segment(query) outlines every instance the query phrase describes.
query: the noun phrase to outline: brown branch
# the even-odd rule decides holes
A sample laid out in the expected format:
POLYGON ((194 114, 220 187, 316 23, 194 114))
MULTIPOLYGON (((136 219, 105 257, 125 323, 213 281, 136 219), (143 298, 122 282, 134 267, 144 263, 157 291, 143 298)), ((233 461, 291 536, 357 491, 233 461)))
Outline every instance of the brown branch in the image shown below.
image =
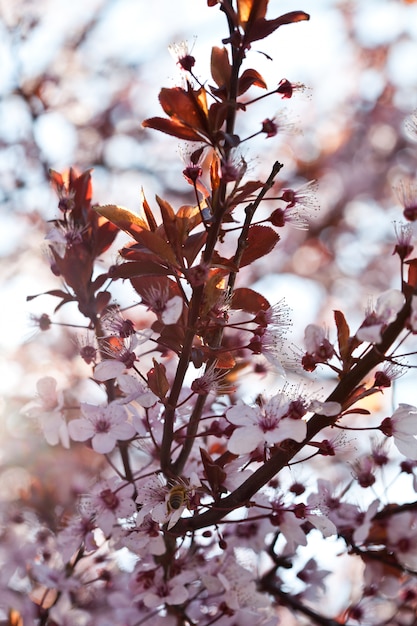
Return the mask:
MULTIPOLYGON (((337 421, 337 417, 325 417, 315 413, 307 423, 307 437, 300 443, 291 440, 291 444, 279 450, 234 491, 216 503, 216 507, 192 518, 180 520, 176 526, 171 531, 178 535, 182 535, 189 531, 209 526, 217 523, 230 511, 243 506, 284 467, 288 464, 295 455, 323 429, 332 425, 337 421)), ((385 354, 400 334, 410 313, 410 304, 408 300, 395 319, 387 328, 383 334, 382 341, 371 349, 342 379, 327 399, 328 401, 339 402, 342 406, 367 374, 376 366, 385 360, 385 354)))

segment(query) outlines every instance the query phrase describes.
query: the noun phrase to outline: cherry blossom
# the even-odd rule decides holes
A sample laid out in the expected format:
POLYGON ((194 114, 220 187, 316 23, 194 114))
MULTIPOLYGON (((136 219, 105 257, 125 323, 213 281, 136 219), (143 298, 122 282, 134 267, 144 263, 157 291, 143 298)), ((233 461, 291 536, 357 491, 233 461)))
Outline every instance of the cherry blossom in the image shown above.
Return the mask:
POLYGON ((259 406, 237 405, 227 410, 226 415, 227 419, 237 427, 233 432, 228 442, 228 449, 235 454, 242 454, 253 452, 261 443, 267 448, 288 439, 292 439, 296 441, 302 441, 306 434, 306 423, 301 419, 293 419, 288 416, 290 409, 291 399, 280 392, 259 406))
POLYGON ((91 439, 91 443, 94 450, 102 454, 108 454, 114 449, 118 440, 125 440, 130 439, 135 436, 136 432, 132 424, 127 422, 127 415, 125 407, 116 403, 112 403, 105 407, 93 405, 86 403, 81 403, 81 412, 83 417, 73 420, 68 425, 69 436, 75 441, 86 441, 91 439))
POLYGON ((66 448, 69 448, 69 440, 67 424, 62 410, 64 401, 62 392, 57 392, 57 383, 55 379, 51 377, 44 377, 37 382, 38 399, 31 402, 23 407, 22 412, 28 417, 37 420, 48 444, 54 446, 60 443, 66 448))
POLYGON ((387 533, 390 547, 395 553, 397 559, 407 567, 417 571, 417 516, 415 512, 411 511, 404 511, 388 519, 387 528, 387 533))
POLYGON ((365 341, 373 343, 379 343, 382 338, 381 334, 388 324, 395 320, 396 316, 403 306, 405 301, 404 295, 399 290, 393 289, 385 292, 378 297, 374 309, 369 308, 364 321, 356 334, 357 338, 361 341, 365 341))
POLYGON ((392 416, 384 419, 380 426, 380 430, 388 437, 392 436, 396 447, 403 455, 413 460, 417 460, 417 440, 415 436, 417 435, 417 408, 411 405, 401 403, 392 416))
POLYGON ((85 496, 93 513, 96 524, 103 532, 106 537, 112 533, 113 525, 116 525, 118 519, 131 517, 135 513, 136 508, 132 498, 134 491, 134 485, 121 481, 115 476, 106 481, 101 481, 94 486, 90 494, 85 496))

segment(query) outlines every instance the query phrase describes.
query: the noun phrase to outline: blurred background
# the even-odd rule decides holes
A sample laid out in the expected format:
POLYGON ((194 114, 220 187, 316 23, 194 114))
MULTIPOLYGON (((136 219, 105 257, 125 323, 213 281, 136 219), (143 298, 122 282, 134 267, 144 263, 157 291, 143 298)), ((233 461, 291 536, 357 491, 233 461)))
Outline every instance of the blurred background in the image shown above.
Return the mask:
MULTIPOLYGON (((80 171, 93 168, 94 202, 117 203, 139 211, 142 186, 150 203, 158 193, 177 206, 194 200, 182 175, 183 164, 177 139, 141 127, 141 120, 162 113, 158 103, 159 88, 181 84, 182 76, 167 46, 186 40, 196 59, 195 73, 202 82, 209 81, 209 50, 226 36, 225 20, 217 7, 209 8, 204 0, 95 0, 0 0, 0 156, 1 354, 0 392, 6 395, 33 395, 38 376, 66 370, 75 345, 60 338, 58 328, 42 334, 30 320, 31 315, 52 314, 57 301, 47 296, 26 303, 26 297, 59 286, 42 251, 47 221, 57 216, 56 199, 47 180, 49 167, 61 172, 71 166, 80 171)), ((401 221, 401 208, 392 188, 401 179, 415 176, 417 146, 404 130, 404 120, 417 106, 417 3, 403 0, 299 0, 270 0, 268 16, 274 17, 296 8, 310 13, 310 21, 282 27, 270 37, 254 44, 246 63, 260 72, 272 90, 283 77, 308 87, 286 102, 273 95, 254 105, 239 131, 242 137, 258 131, 262 119, 286 112, 292 131, 267 140, 263 135, 244 145, 251 178, 266 177, 273 160, 284 162, 279 184, 296 188, 313 179, 317 179, 319 208, 308 231, 286 228, 273 255, 261 260, 240 279, 251 283, 273 303, 285 296, 294 313, 294 341, 301 343, 305 324, 315 321, 332 326, 332 309, 343 309, 353 330, 359 325, 370 298, 391 287, 400 287, 398 257, 391 257, 395 238, 392 221, 401 221)), ((262 91, 254 87, 249 97, 257 97, 262 91)))
MULTIPOLYGON (((57 300, 47 295, 27 302, 25 297, 60 287, 59 280, 51 274, 44 241, 48 221, 57 216, 57 199, 49 186, 48 169, 62 171, 72 166, 81 171, 92 169, 95 203, 117 203, 139 212, 141 187, 153 207, 155 193, 169 200, 175 208, 194 200, 182 173, 184 165, 178 140, 141 127, 144 118, 162 114, 158 101, 159 88, 180 85, 183 78, 167 46, 186 40, 196 60, 195 71, 201 82, 210 82, 209 69, 210 48, 227 36, 223 14, 199 0, 0 0, 0 392, 3 414, 0 424, 0 501, 9 502, 22 498, 36 510, 52 511, 57 501, 65 509, 82 474, 94 474, 92 459, 81 447, 77 452, 50 448, 20 412, 22 405, 36 395, 36 381, 43 376, 55 376, 59 388, 80 397, 91 371, 78 357, 76 342, 65 327, 54 326, 47 332, 41 332, 35 318, 46 312, 59 322, 80 321, 71 305, 53 315, 57 300)), ((414 179, 417 161, 417 137, 408 136, 403 122, 417 106, 417 2, 402 0, 307 0, 269 0, 270 18, 298 8, 310 14, 310 21, 282 27, 266 40, 255 42, 246 63, 260 72, 272 90, 283 77, 307 87, 285 102, 276 95, 254 104, 237 129, 243 138, 258 131, 263 118, 287 115, 288 131, 268 140, 262 135, 243 145, 251 179, 266 178, 275 159, 285 164, 276 186, 297 188, 312 180, 318 180, 317 201, 321 209, 313 214, 309 230, 283 229, 281 241, 273 253, 239 274, 240 284, 251 285, 274 303, 284 298, 293 311, 292 341, 301 346, 306 323, 325 324, 334 340, 333 308, 343 310, 354 333, 370 300, 391 287, 400 288, 399 260, 392 254, 395 242, 393 221, 401 222, 402 209, 392 188, 401 180, 414 179)), ((396 380, 393 397, 387 392, 384 401, 417 403, 410 376, 396 380)), ((356 441, 332 468, 332 477, 351 477, 344 461, 359 450, 356 441)), ((102 264, 116 261, 120 239, 102 264)), ((249 99, 264 93, 255 87, 248 94, 249 99)), ((370 409, 382 409, 380 396, 374 402, 370 409)), ((272 201, 264 210, 267 216, 275 207, 272 201)))

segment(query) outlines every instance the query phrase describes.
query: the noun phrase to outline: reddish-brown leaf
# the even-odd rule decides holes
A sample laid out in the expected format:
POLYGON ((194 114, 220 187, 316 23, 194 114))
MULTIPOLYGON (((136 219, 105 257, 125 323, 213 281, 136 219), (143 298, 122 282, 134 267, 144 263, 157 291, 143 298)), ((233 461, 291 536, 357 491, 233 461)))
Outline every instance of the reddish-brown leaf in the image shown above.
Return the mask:
POLYGON ((69 190, 74 193, 74 201, 75 207, 72 212, 72 217, 78 220, 82 220, 82 216, 85 211, 90 208, 90 206, 92 195, 91 170, 87 170, 78 176, 74 169, 69 169, 69 190))
POLYGON ((167 275, 171 272, 166 267, 153 260, 146 260, 146 255, 142 254, 143 260, 131 261, 113 266, 109 272, 109 276, 114 279, 126 279, 141 276, 158 276, 167 275))
POLYGON ((265 89, 267 88, 267 85, 263 78, 256 70, 250 68, 245 70, 239 79, 238 84, 238 95, 242 95, 244 93, 252 86, 256 86, 265 89))
POLYGON ((148 203, 144 193, 143 188, 141 190, 141 196, 143 209, 148 223, 149 229, 149 230, 154 231, 157 229, 157 224, 154 217, 151 209, 149 203, 148 203))
POLYGON ((192 265, 198 254, 201 250, 207 239, 207 231, 203 231, 198 233, 188 236, 183 246, 183 255, 189 268, 192 265))
POLYGON ((225 47, 221 48, 215 46, 212 48, 211 59, 211 73, 212 77, 215 82, 220 88, 230 84, 229 83, 231 74, 231 66, 229 60, 228 53, 225 47))
POLYGON ((212 159, 210 165, 210 178, 212 191, 213 193, 219 188, 221 176, 220 178, 220 163, 218 155, 213 151, 212 159))
POLYGON ((249 288, 238 288, 234 291, 231 303, 231 309, 238 310, 243 310, 247 312, 255 314, 262 310, 264 311, 270 308, 270 304, 266 299, 266 298, 257 292, 249 288))
POLYGON ((141 125, 146 128, 151 128, 178 138, 191 141, 206 141, 206 139, 190 127, 186 126, 180 121, 176 119, 169 119, 158 117, 155 117, 144 120, 141 125))
POLYGON ((95 243, 94 254, 96 257, 100 255, 108 249, 113 242, 119 232, 119 228, 114 224, 104 218, 100 217, 98 220, 98 226, 95 243))
POLYGON ((142 275, 140 276, 131 277, 131 283, 135 290, 140 296, 143 302, 148 306, 151 304, 149 297, 149 293, 160 293, 167 296, 167 300, 182 294, 181 293, 177 283, 167 277, 159 276, 142 275))
POLYGON ((182 125, 195 131, 203 133, 206 137, 209 133, 208 120, 208 110, 206 92, 204 88, 195 91, 190 88, 186 90, 179 87, 161 89, 159 96, 160 104, 167 115, 174 121, 179 121, 182 125))
POLYGON ((149 387, 154 394, 158 396, 161 400, 165 397, 169 390, 170 386, 166 376, 166 369, 164 365, 160 363, 153 359, 154 366, 148 371, 147 376, 148 383, 149 387))
POLYGON ((302 11, 293 11, 272 20, 267 20, 263 18, 258 19, 245 29, 245 38, 244 42, 246 46, 252 42, 262 39, 268 36, 278 28, 283 25, 309 20, 310 16, 306 13, 302 11))
POLYGON ((99 214, 117 226, 119 229, 129 233, 136 239, 136 235, 142 231, 143 229, 148 230, 148 223, 142 218, 123 207, 115 205, 106 205, 100 206, 94 206, 94 210, 99 214))
POLYGON ((271 227, 258 225, 252 225, 248 231, 247 245, 243 253, 240 264, 240 268, 252 263, 259 258, 269 253, 273 249, 280 238, 278 234, 271 227))
POLYGON ((103 292, 98 292, 96 296, 96 310, 97 314, 101 314, 107 306, 112 298, 112 294, 110 292, 106 291, 101 291, 103 292))
POLYGON ((59 192, 64 186, 65 185, 63 177, 60 173, 50 168, 49 173, 51 182, 56 191, 59 192))
POLYGON ((178 267, 176 256, 173 249, 168 242, 163 239, 158 233, 149 231, 142 231, 135 235, 135 240, 146 248, 151 252, 158 256, 162 264, 166 263, 175 267, 178 267))
POLYGON ((249 20, 253 21, 265 17, 268 5, 268 0, 237 0, 238 13, 240 25, 246 24, 249 20))
POLYGON ((350 344, 349 340, 350 336, 350 330, 343 313, 337 310, 334 310, 334 317, 337 329, 338 342, 340 355, 344 364, 350 357, 350 344))
POLYGON ((263 187, 264 183, 261 181, 249 181, 242 186, 237 188, 233 195, 229 200, 231 206, 235 206, 242 202, 246 201, 249 197, 253 195, 257 190, 263 187))
POLYGON ((205 201, 203 202, 200 207, 191 205, 184 205, 179 208, 176 215, 181 241, 184 242, 189 232, 190 232, 197 226, 201 223, 201 217, 200 208, 202 209, 206 207, 205 201))
POLYGON ((221 487, 223 484, 227 476, 226 472, 216 463, 213 460, 209 454, 204 448, 200 448, 200 452, 204 468, 205 476, 209 484, 214 495, 219 495, 219 493, 223 492, 224 488, 221 487))
POLYGON ((158 341, 161 345, 179 354, 181 353, 185 335, 185 331, 184 326, 180 323, 169 325, 161 325, 158 321, 152 325, 152 329, 161 334, 158 341))

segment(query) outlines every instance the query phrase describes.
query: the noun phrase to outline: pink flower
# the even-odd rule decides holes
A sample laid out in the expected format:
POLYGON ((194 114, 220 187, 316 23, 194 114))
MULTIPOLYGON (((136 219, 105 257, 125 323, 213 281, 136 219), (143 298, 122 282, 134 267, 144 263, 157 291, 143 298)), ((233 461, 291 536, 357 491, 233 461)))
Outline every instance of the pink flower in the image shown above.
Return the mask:
POLYGON ((162 572, 158 571, 154 579, 154 583, 152 587, 144 592, 143 599, 144 605, 149 608, 155 608, 164 604, 173 605, 179 605, 184 603, 189 597, 189 593, 185 584, 193 580, 194 576, 191 572, 188 572, 188 576, 183 574, 176 576, 172 576, 168 580, 164 580, 162 572))
POLYGON ((387 533, 389 545, 394 552, 399 562, 413 570, 417 569, 417 517, 415 513, 410 511, 406 511, 390 517, 387 524, 387 533))
POLYGON ((405 303, 405 297, 399 290, 393 289, 385 292, 378 297, 374 311, 369 307, 365 319, 355 335, 360 341, 374 343, 379 343, 382 338, 381 334, 385 329, 387 325, 395 320, 398 313, 405 303))
POLYGON ((56 392, 57 383, 55 379, 51 377, 44 377, 37 382, 38 399, 29 403, 23 408, 23 412, 27 417, 37 419, 48 444, 54 446, 60 443, 66 448, 69 448, 69 440, 67 424, 62 412, 63 403, 64 403, 62 392, 56 392))
POLYGON ((413 222, 417 219, 417 186, 415 182, 408 180, 401 180, 398 185, 398 186, 393 189, 396 193, 400 203, 403 207, 403 215, 408 221, 413 222))
POLYGON ((417 408, 411 405, 401 403, 392 416, 384 419, 379 428, 387 436, 392 436, 394 439, 394 444, 401 453, 408 458, 413 460, 417 460, 417 441, 415 437, 417 434, 417 408))
POLYGON ((142 302, 148 306, 148 310, 150 310, 157 315, 159 321, 166 325, 175 324, 179 319, 182 313, 183 307, 183 299, 178 295, 171 296, 169 288, 156 284, 145 291, 142 295, 142 302))
POLYGON ((260 406, 253 407, 245 405, 237 405, 229 409, 226 414, 227 419, 237 427, 233 432, 228 442, 228 450, 234 454, 244 454, 252 452, 261 444, 269 447, 288 439, 292 439, 296 441, 302 441, 306 435, 306 423, 301 419, 295 419, 288 415, 291 408, 291 399, 284 394, 279 393, 260 406))
POLYGON ((306 354, 303 356, 302 361, 303 368, 307 371, 314 371, 318 363, 325 363, 331 359, 334 356, 335 352, 334 348, 327 337, 326 331, 321 327, 314 324, 310 324, 305 328, 304 341, 306 348, 306 354))
POLYGON ((116 476, 106 481, 103 481, 95 485, 93 492, 88 498, 91 508, 94 513, 97 526, 102 529, 107 538, 112 533, 113 525, 121 518, 125 519, 132 517, 136 510, 133 498, 134 486, 130 483, 122 483, 116 476))
POLYGON ((71 439, 75 441, 86 441, 90 438, 94 451, 104 454, 110 453, 115 447, 117 440, 126 440, 132 438, 137 433, 131 424, 127 422, 127 415, 125 407, 119 404, 112 403, 106 407, 102 407, 85 403, 81 403, 81 411, 84 417, 73 420, 69 423, 68 428, 71 439))
POLYGON ((278 208, 274 210, 269 219, 274 226, 281 227, 288 223, 294 227, 300 229, 307 229, 311 218, 312 213, 317 211, 318 205, 316 195, 318 187, 317 181, 312 180, 296 190, 292 189, 283 189, 281 196, 276 198, 287 203, 286 209, 278 208))

